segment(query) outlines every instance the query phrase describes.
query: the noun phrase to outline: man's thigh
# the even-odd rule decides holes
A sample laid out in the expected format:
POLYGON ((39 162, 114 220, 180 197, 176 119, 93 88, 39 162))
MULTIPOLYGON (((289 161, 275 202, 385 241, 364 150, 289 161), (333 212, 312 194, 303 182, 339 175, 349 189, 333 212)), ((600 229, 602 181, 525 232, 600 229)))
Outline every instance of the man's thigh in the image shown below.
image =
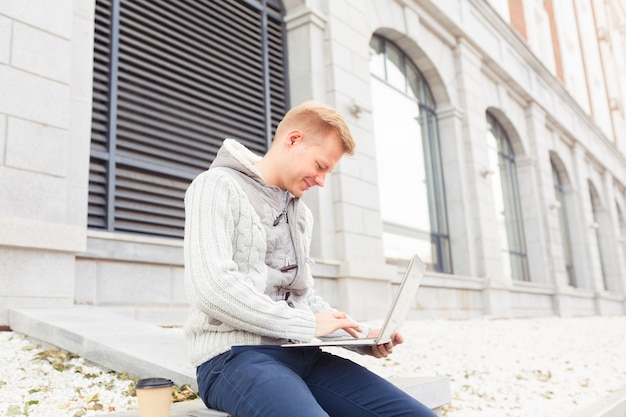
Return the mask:
POLYGON ((304 379, 317 401, 330 416, 373 417, 434 417, 435 415, 431 410, 388 381, 365 368, 349 360, 325 353, 319 357, 314 370, 304 379))
POLYGON ((228 412, 238 417, 291 417, 295 416, 310 417, 328 417, 327 413, 320 407, 302 378, 305 362, 298 350, 269 347, 234 347, 223 358, 217 357, 222 360, 206 374, 199 372, 199 386, 204 401, 211 407, 228 412))

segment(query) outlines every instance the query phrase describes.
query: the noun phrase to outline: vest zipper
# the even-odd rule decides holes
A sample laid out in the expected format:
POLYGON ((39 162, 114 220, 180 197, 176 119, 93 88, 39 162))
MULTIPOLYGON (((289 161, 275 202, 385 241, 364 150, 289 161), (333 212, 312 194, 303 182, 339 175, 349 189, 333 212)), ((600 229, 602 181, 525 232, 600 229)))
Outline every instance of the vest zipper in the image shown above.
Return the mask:
POLYGON ((284 207, 283 209, 275 219, 273 223, 273 226, 277 226, 284 217, 287 223, 289 223, 288 216, 287 217, 288 199, 288 191, 285 191, 284 196, 284 207))

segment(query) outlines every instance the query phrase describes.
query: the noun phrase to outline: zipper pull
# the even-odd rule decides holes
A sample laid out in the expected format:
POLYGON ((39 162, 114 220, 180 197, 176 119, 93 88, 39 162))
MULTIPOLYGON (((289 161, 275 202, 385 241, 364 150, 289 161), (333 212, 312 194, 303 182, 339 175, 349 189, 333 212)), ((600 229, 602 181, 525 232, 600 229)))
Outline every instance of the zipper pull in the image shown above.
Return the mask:
POLYGON ((277 226, 279 224, 283 217, 285 217, 287 220, 287 224, 288 222, 288 218, 286 217, 287 213, 287 209, 285 208, 284 208, 281 213, 277 216, 273 223, 273 226, 277 226))
POLYGON ((292 301, 290 299, 289 301, 290 292, 288 292, 285 294, 285 298, 284 298, 286 302, 289 307, 293 308, 295 307, 292 301))
POLYGON ((287 224, 289 222, 287 214, 287 210, 289 202, 288 197, 289 199, 289 195, 288 191, 285 191, 284 196, 284 207, 282 211, 276 218, 273 223, 273 226, 277 226, 279 224, 283 217, 285 218, 287 224))

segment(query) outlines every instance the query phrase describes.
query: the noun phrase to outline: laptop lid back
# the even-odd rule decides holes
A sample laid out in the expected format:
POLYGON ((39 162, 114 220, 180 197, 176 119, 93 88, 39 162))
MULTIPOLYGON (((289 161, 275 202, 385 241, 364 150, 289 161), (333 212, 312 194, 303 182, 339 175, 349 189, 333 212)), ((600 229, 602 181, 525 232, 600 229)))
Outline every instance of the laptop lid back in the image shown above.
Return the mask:
POLYGON ((425 265, 416 253, 411 260, 408 266, 395 297, 381 328, 379 336, 377 340, 377 344, 381 344, 390 341, 393 335, 398 332, 406 319, 411 308, 415 300, 415 296, 423 278, 425 270, 425 265))

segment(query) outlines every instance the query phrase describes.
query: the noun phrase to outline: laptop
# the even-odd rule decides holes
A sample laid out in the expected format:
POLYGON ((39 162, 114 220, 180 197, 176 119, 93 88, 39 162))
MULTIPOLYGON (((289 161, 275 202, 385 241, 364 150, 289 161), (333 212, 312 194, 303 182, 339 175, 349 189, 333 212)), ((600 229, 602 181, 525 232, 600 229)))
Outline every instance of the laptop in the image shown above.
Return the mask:
POLYGON ((424 276, 425 266, 416 253, 411 260, 404 275, 399 288, 384 321, 377 338, 352 338, 327 340, 308 342, 283 344, 282 347, 292 348, 297 347, 349 346, 368 346, 384 344, 392 340, 392 336, 399 331, 402 325, 406 319, 413 303, 418 289, 424 276))

